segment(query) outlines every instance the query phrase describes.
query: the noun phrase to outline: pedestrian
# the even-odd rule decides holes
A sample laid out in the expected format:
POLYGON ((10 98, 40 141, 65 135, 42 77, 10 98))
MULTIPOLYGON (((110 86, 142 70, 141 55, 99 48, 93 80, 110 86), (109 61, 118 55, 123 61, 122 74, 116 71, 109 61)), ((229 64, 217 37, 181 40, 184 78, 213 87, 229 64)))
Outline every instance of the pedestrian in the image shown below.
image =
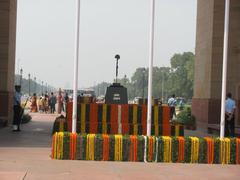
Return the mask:
POLYGON ((69 101, 69 98, 68 93, 65 93, 64 100, 64 108, 63 108, 66 113, 66 111, 67 105, 69 101))
POLYGON ((176 115, 175 109, 176 105, 177 101, 176 102, 175 94, 173 94, 171 98, 169 98, 168 102, 168 106, 170 106, 170 118, 172 121, 174 115, 175 117, 176 115))
POLYGON ((46 113, 48 113, 49 107, 48 100, 48 96, 46 93, 43 99, 43 111, 46 113))
POLYGON ((61 113, 63 109, 63 98, 61 90, 61 89, 60 87, 57 98, 58 109, 57 110, 58 114, 62 114, 61 113))
POLYGON ((232 99, 232 95, 231 93, 227 93, 227 98, 225 102, 225 136, 227 137, 231 136, 229 137, 234 137, 235 135, 235 131, 234 133, 235 128, 235 124, 234 123, 235 119, 235 115, 234 112, 235 114, 236 105, 235 101, 232 99))
POLYGON ((31 98, 31 112, 37 112, 37 108, 38 110, 37 105, 37 97, 35 92, 31 98))
POLYGON ((13 109, 14 113, 13 126, 13 131, 20 131, 21 117, 22 112, 21 103, 21 86, 17 85, 15 87, 14 101, 14 105, 13 109))
POLYGON ((57 102, 56 97, 52 91, 51 94, 49 98, 50 114, 51 112, 52 114, 56 112, 55 111, 56 100, 57 102))
POLYGON ((38 101, 38 105, 40 114, 42 111, 43 113, 43 99, 41 95, 38 101))

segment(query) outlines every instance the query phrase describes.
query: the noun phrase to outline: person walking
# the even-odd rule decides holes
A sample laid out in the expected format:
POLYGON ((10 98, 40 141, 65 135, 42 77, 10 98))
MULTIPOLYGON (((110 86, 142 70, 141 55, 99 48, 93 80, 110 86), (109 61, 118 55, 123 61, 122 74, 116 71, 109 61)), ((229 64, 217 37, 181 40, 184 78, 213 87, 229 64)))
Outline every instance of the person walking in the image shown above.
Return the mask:
POLYGON ((172 121, 174 115, 175 117, 176 115, 175 109, 177 102, 175 98, 175 94, 173 94, 171 98, 169 98, 168 102, 168 106, 170 106, 170 118, 172 121))
POLYGON ((58 107, 58 111, 57 109, 58 114, 62 114, 61 113, 63 109, 63 98, 62 93, 60 88, 59 90, 57 99, 58 107))
POLYGON ((235 119, 235 115, 233 114, 235 114, 236 104, 234 100, 232 99, 232 95, 231 93, 227 93, 227 98, 225 102, 225 136, 227 137, 231 136, 229 137, 234 137, 235 135, 235 131, 234 133, 235 128, 235 124, 234 123, 235 119))
POLYGON ((21 103, 21 86, 17 85, 15 87, 14 101, 14 105, 13 109, 14 113, 13 126, 13 131, 20 131, 21 117, 22 112, 21 103))
POLYGON ((52 91, 49 99, 50 110, 50 114, 51 112, 52 114, 55 113, 55 109, 56 101, 57 101, 56 97, 53 93, 52 91))

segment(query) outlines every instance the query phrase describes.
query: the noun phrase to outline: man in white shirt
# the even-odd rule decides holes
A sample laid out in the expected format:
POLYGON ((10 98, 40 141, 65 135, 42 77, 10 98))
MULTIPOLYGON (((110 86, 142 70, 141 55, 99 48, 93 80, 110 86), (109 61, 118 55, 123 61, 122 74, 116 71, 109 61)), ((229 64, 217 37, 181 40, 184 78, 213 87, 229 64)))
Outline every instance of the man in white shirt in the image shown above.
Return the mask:
POLYGON ((235 135, 234 131, 235 129, 234 121, 235 117, 234 115, 236 107, 235 101, 232 99, 232 95, 231 93, 227 93, 227 98, 225 102, 225 136, 227 137, 231 136, 229 137, 234 137, 235 135))
POLYGON ((20 90, 21 92, 21 86, 16 85, 15 87, 14 102, 14 106, 13 108, 14 112, 13 127, 13 131, 20 131, 21 115, 22 111, 21 104, 21 95, 20 90))
POLYGON ((177 116, 176 115, 175 110, 176 103, 177 103, 175 98, 175 94, 171 95, 173 96, 168 100, 168 106, 170 106, 170 119, 172 120, 173 119, 173 115, 177 116))

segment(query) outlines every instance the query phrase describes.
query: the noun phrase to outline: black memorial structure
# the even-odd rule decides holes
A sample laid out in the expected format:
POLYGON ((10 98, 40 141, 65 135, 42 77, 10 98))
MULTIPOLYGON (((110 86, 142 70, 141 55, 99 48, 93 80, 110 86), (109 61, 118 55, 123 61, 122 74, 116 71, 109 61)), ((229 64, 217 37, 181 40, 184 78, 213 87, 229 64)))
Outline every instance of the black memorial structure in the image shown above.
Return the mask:
POLYGON ((113 83, 112 85, 108 87, 106 92, 105 99, 105 103, 108 104, 128 104, 128 101, 127 88, 126 88, 119 83, 113 83))

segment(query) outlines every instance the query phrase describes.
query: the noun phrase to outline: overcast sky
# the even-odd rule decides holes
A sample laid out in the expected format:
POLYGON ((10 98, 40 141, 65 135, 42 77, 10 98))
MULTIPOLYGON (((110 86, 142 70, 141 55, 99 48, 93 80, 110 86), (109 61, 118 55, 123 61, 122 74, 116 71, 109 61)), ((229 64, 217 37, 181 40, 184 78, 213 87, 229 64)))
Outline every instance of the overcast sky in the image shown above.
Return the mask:
MULTIPOLYGON (((115 76, 115 61, 114 56, 119 53, 121 57, 119 63, 119 78, 124 76, 131 77, 137 67, 148 67, 148 60, 150 9, 150 0, 81 0, 80 46, 79 79, 79 88, 88 87, 103 81, 112 82, 115 76)), ((19 0, 18 5, 17 43, 16 52, 16 72, 22 67, 25 78, 28 73, 47 83, 56 87, 71 88, 73 79, 74 44, 75 26, 75 6, 76 0, 19 0)), ((170 59, 174 53, 181 53, 187 51, 195 52, 196 14, 197 0, 156 0, 155 43, 154 66, 170 66, 170 59)))

